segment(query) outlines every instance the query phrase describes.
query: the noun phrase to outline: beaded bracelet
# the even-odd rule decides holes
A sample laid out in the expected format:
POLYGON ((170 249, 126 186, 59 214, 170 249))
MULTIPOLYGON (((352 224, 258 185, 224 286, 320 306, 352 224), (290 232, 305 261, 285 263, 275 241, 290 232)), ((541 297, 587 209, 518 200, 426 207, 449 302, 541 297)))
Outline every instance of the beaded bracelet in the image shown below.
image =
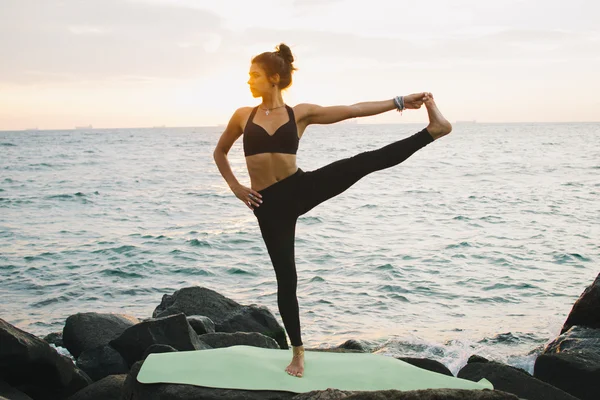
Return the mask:
POLYGON ((397 111, 401 112, 405 109, 404 105, 404 101, 403 96, 397 96, 394 98, 394 102, 397 108, 397 111))

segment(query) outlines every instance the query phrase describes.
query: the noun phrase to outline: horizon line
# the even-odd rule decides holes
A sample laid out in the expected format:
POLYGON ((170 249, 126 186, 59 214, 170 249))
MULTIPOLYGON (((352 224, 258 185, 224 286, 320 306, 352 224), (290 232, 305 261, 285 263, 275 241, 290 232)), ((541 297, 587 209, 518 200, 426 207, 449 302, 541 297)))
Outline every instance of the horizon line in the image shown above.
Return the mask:
MULTIPOLYGON (((0 132, 28 132, 51 131, 66 131, 91 130, 127 129, 168 129, 175 128, 179 129, 188 128, 225 128, 228 124, 218 124, 216 125, 179 126, 145 126, 123 127, 105 127, 97 128, 92 126, 91 128, 62 128, 44 129, 36 128, 14 129, 0 129, 0 132)), ((486 122, 482 122, 475 120, 460 120, 450 123, 452 124, 463 125, 494 124, 574 124, 578 123, 583 124, 598 124, 600 121, 532 121, 510 122, 498 122, 492 121, 486 122)), ((368 126, 371 125, 420 125, 424 122, 398 122, 396 123, 362 123, 350 124, 351 126, 360 125, 368 126)), ((331 124, 313 124, 316 125, 349 125, 342 122, 331 124)))

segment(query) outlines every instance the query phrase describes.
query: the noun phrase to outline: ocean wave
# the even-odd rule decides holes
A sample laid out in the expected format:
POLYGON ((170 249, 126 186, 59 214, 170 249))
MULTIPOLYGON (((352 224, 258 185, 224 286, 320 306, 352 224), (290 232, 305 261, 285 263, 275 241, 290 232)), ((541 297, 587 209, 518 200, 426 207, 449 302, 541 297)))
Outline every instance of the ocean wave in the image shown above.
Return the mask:
MULTIPOLYGON (((117 247, 102 249, 92 251, 92 254, 112 254, 110 253, 124 254, 128 253, 137 249, 137 247, 132 245, 123 245, 117 247)), ((109 242, 107 243, 111 243, 113 242, 109 242)))
MULTIPOLYGON (((119 268, 107 268, 97 272, 102 276, 110 277, 129 278, 143 278, 146 276, 139 273, 135 272, 124 271, 123 269, 119 268)), ((123 268, 137 268, 144 265, 136 264, 130 264, 123 268)))
POLYGON ((200 247, 211 248, 212 246, 209 242, 205 240, 194 239, 186 241, 189 243, 189 244, 195 247, 200 247))
POLYGON ((482 290, 487 291, 493 290, 508 289, 540 289, 539 287, 531 284, 525 283, 510 284, 502 283, 496 283, 490 286, 483 287, 482 290))

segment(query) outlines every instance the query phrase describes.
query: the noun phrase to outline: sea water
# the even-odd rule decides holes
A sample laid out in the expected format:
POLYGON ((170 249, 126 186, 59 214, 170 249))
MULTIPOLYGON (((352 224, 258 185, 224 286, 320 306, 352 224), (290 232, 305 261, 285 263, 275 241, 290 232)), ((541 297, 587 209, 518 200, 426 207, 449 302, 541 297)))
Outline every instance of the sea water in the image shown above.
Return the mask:
MULTIPOLYGON (((600 123, 539 123, 493 124, 455 124, 453 133, 425 147, 398 166, 368 175, 342 194, 316 207, 298 220, 296 246, 298 297, 304 347, 335 347, 350 339, 362 340, 375 352, 386 355, 428 357, 441 361, 456 373, 472 353, 533 371, 533 361, 543 346, 557 335, 574 302, 600 271, 600 123)), ((63 328, 67 316, 80 312, 123 313, 142 318, 150 318, 163 295, 188 286, 208 287, 242 304, 266 305, 280 323, 275 276, 253 212, 232 194, 211 156, 223 128, 193 128, 97 129, 16 132, 0 131, 0 276, 1 318, 40 337, 63 328)), ((357 125, 309 126, 301 140, 297 163, 305 171, 399 140, 424 128, 419 125, 357 125)), ((228 153, 231 166, 240 183, 250 186, 240 139, 228 153)))

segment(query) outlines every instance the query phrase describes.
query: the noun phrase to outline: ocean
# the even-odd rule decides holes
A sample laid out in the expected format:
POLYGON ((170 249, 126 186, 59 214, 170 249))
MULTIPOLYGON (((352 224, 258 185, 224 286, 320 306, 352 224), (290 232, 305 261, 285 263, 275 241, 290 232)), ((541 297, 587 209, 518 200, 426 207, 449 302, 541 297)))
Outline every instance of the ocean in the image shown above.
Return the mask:
MULTIPOLYGON (((453 133, 423 148, 400 165, 368 175, 345 192, 310 211, 298 220, 296 250, 302 340, 306 348, 338 346, 348 339, 364 340, 375 352, 386 355, 425 357, 439 360, 456 373, 472 353, 532 371, 536 354, 558 334, 575 300, 598 274, 600 255, 600 123, 522 123, 507 124, 455 123, 453 133)), ((240 303, 267 306, 283 327, 277 305, 275 276, 253 212, 234 196, 214 165, 212 153, 223 127, 163 128, 138 129, 88 129, 0 133, 0 275, 1 319, 40 337, 62 329, 67 317, 78 312, 122 313, 148 319, 164 295, 189 286, 208 287, 240 303)), ((339 125, 309 126, 300 143, 298 166, 306 171, 398 140, 422 129, 424 125, 339 125)), ((240 138, 228 154, 234 172, 241 184, 249 184, 240 138)))

